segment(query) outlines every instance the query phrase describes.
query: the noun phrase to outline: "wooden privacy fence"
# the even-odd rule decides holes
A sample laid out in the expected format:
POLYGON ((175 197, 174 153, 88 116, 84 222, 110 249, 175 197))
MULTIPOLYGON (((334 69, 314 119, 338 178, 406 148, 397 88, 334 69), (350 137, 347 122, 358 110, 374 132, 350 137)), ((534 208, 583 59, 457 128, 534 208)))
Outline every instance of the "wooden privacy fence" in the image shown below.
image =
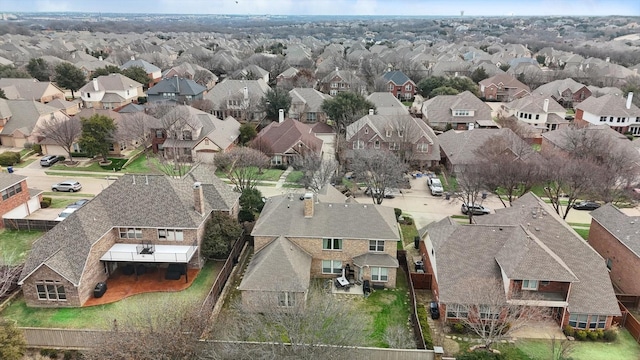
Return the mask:
POLYGON ((26 341, 27 347, 34 348, 53 348, 76 349, 87 349, 95 345, 100 336, 105 336, 106 331, 97 330, 77 329, 33 328, 19 328, 23 333, 26 341))
POLYGON ((431 290, 432 288, 432 274, 411 272, 410 275, 410 279, 415 289, 422 289, 431 290))
POLYGON ((211 289, 203 302, 202 309, 210 311, 214 308, 225 285, 230 276, 234 266, 238 262, 238 258, 247 239, 244 232, 243 232, 235 242, 228 257, 227 258, 222 268, 218 274, 214 283, 213 284, 211 289))
POLYGON ((630 313, 626 307, 622 302, 618 301, 619 306, 622 314, 622 316, 618 317, 614 317, 614 322, 618 322, 622 326, 624 326, 638 343, 640 343, 640 322, 630 313))
POLYGON ((424 335, 422 331, 417 313, 417 307, 416 300, 415 291, 407 265, 406 250, 398 250, 397 255, 398 260, 401 268, 405 273, 407 277, 407 281, 409 290, 410 303, 411 311, 410 317, 416 343, 418 349, 425 349, 424 335))
POLYGON ((25 230, 30 231, 32 230, 47 231, 51 229, 60 222, 53 220, 31 219, 12 219, 4 218, 3 221, 5 229, 14 230, 25 230))

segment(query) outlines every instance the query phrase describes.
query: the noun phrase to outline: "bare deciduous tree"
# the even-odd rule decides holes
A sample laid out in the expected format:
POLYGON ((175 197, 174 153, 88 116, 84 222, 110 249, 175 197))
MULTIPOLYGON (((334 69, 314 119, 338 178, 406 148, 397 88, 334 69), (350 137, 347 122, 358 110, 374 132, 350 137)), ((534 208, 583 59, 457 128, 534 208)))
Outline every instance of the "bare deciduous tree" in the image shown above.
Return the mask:
POLYGON ((6 296, 17 286, 17 282, 23 268, 22 264, 18 264, 17 259, 16 252, 5 249, 0 249, 3 252, 0 255, 0 299, 2 299, 6 296))
POLYGON ((504 337, 508 337, 516 331, 535 322, 551 320, 551 312, 549 307, 539 306, 539 299, 531 292, 522 291, 518 294, 517 299, 506 299, 504 284, 499 279, 475 278, 461 280, 456 285, 455 292, 462 294, 467 301, 463 304, 446 304, 447 308, 457 306, 460 311, 468 313, 466 317, 461 317, 459 321, 475 334, 481 338, 484 346, 489 349, 498 341, 504 337))
POLYGON ((331 159, 323 159, 321 154, 309 151, 296 158, 294 162, 294 167, 303 171, 303 183, 307 189, 317 192, 326 185, 330 183, 338 168, 338 165, 336 161, 331 159))
MULTIPOLYGON (((484 175, 486 171, 483 167, 484 164, 480 163, 468 164, 461 168, 456 174, 457 186, 454 190, 453 197, 459 199, 466 207, 481 205, 484 197, 482 195, 486 188, 485 179, 484 175)), ((469 223, 472 224, 474 213, 473 211, 468 211, 469 223)))
POLYGON ((145 150, 151 145, 151 136, 150 132, 153 127, 153 124, 159 122, 143 112, 135 112, 137 113, 122 114, 122 121, 118 124, 117 139, 124 141, 129 141, 143 146, 145 150))
POLYGON ((72 150, 73 144, 77 142, 82 132, 82 126, 79 118, 75 117, 71 117, 71 118, 52 115, 49 119, 44 120, 37 125, 37 129, 35 131, 38 135, 53 141, 58 145, 64 148, 69 157, 69 161, 73 161, 72 150))
POLYGON ((367 185, 372 201, 376 204, 382 204, 385 193, 389 193, 392 188, 397 188, 402 181, 403 175, 407 170, 407 166, 392 151, 382 150, 361 149, 359 150, 354 150, 351 168, 363 182, 367 185))
POLYGON ((269 165, 269 157, 260 151, 247 147, 237 147, 228 152, 217 154, 215 158, 215 162, 216 166, 225 172, 228 178, 238 191, 242 192, 247 189, 254 189, 257 185, 262 169, 269 165))

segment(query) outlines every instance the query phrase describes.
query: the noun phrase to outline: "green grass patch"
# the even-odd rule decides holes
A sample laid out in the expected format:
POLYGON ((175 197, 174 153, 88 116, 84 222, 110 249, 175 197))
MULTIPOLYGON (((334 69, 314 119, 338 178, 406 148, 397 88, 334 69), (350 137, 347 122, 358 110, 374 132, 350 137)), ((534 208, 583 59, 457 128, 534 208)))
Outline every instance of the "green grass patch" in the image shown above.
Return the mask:
POLYGON ((151 307, 148 305, 161 301, 167 301, 181 303, 188 301, 203 302, 223 264, 223 262, 208 262, 189 288, 179 292, 158 292, 135 295, 114 303, 96 306, 80 308, 28 308, 21 297, 8 306, 2 313, 2 317, 16 321, 18 326, 25 327, 70 328, 107 329, 112 325, 113 320, 131 314, 131 309, 140 310, 151 307))
POLYGON ((95 197, 95 195, 94 194, 76 193, 70 193, 64 192, 66 193, 54 192, 51 191, 47 192, 43 192, 43 196, 53 196, 62 197, 60 196, 69 197, 76 197, 80 198, 89 197, 95 197))
MULTIPOLYGON (((407 244, 413 244, 414 240, 415 237, 419 235, 414 221, 412 218, 411 225, 404 224, 400 224, 401 229, 404 242, 405 246, 407 244)), ((406 220, 409 217, 405 217, 406 220)), ((405 215, 403 214, 403 216, 407 216, 405 215)))
POLYGON ((50 206, 48 207, 53 208, 65 208, 69 205, 73 203, 78 200, 71 198, 72 199, 59 197, 53 198, 52 196, 52 201, 50 206))
MULTIPOLYGON (((53 176, 76 177, 95 178, 99 178, 103 179, 109 176, 119 176, 112 171, 104 173, 82 173, 67 171, 45 171, 45 174, 53 176)), ((78 169, 75 171, 83 171, 78 169)))
POLYGON ((367 332, 367 338, 371 341, 371 346, 386 348, 390 347, 384 340, 384 335, 387 328, 394 325, 402 326, 406 326, 410 311, 407 280, 403 271, 399 270, 397 274, 396 289, 381 290, 377 290, 373 292, 362 302, 358 304, 361 311, 371 317, 372 321, 370 327, 362 330, 367 332))
POLYGON ((20 155, 21 157, 25 157, 34 153, 36 153, 33 150, 29 149, 23 149, 20 151, 20 155))
POLYGON ((128 164, 122 170, 122 172, 134 174, 157 174, 162 173, 158 169, 153 163, 152 158, 148 158, 144 155, 140 155, 134 160, 128 164))
POLYGON ((541 145, 539 144, 532 144, 532 146, 531 146, 534 151, 539 152, 541 151, 541 145))
POLYGON ((129 160, 125 158, 110 158, 108 159, 111 163, 108 165, 100 165, 101 168, 110 171, 119 171, 121 170, 123 165, 129 160))
POLYGON ((570 226, 575 227, 590 228, 591 223, 579 223, 567 222, 570 226))
POLYGON ((304 175, 305 174, 301 171, 292 171, 292 172, 288 174, 285 181, 289 183, 299 183, 302 179, 304 175))
POLYGON ((441 181, 443 185, 443 190, 446 192, 451 192, 449 193, 455 192, 458 186, 456 177, 450 176, 446 176, 442 174, 438 175, 438 176, 441 181))
POLYGON ((23 168, 29 165, 38 159, 34 158, 31 158, 29 159, 23 160, 19 163, 13 166, 15 168, 23 168))
MULTIPOLYGON (((304 185, 296 183, 286 183, 281 186, 284 188, 304 188, 304 185)), ((275 186, 275 184, 265 184, 267 185, 262 185, 265 186, 275 186)))
POLYGON ((588 240, 589 234, 589 230, 587 229, 573 228, 576 233, 578 233, 584 240, 588 240))
MULTIPOLYGON (((32 243, 44 233, 40 231, 7 230, 3 228, 0 232, 0 254, 9 256, 8 258, 12 264, 19 264, 25 261, 26 256, 31 248, 32 243)), ((2 259, 0 256, 0 262, 2 259)))
MULTIPOLYGON (((640 359, 640 347, 626 329, 620 329, 617 340, 611 343, 602 342, 578 341, 572 342, 574 347, 569 358, 576 360, 607 360, 611 359, 622 360, 640 359)), ((551 359, 551 349, 549 340, 520 340, 514 345, 532 360, 544 360, 551 359)))

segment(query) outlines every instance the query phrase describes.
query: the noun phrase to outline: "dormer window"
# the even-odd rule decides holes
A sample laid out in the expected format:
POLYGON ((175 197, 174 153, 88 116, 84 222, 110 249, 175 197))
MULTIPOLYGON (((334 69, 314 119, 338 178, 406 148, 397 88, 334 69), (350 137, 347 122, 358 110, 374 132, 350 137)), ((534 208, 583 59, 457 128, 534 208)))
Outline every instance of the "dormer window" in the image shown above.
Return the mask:
POLYGON ((182 136, 183 140, 192 140, 192 132, 188 130, 184 130, 182 133, 182 136))
POLYGON ((390 130, 386 130, 386 137, 391 137, 392 133, 392 131, 390 130))
POLYGON ((398 136, 401 137, 403 136, 403 132, 400 128, 398 131, 398 136))

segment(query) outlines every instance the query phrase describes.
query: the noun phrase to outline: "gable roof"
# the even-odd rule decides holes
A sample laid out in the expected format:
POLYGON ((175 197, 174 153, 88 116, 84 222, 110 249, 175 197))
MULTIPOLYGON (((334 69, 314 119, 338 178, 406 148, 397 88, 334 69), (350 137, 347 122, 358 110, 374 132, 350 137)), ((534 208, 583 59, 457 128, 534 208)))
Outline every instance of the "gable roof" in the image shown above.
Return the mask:
POLYGON ((470 92, 466 91, 456 95, 438 95, 424 102, 422 106, 422 115, 430 122, 442 123, 447 122, 451 123, 456 122, 473 122, 479 120, 492 120, 491 112, 491 108, 470 92), (453 116, 455 110, 470 110, 474 111, 474 116, 453 116))
POLYGON ((598 97, 591 96, 582 101, 580 104, 576 105, 576 109, 598 116, 606 116, 627 117, 631 118, 640 117, 640 109, 635 104, 631 103, 629 108, 626 107, 627 99, 629 98, 613 94, 609 94, 598 97))
POLYGON ((324 100, 333 98, 329 95, 321 92, 315 89, 311 88, 294 88, 288 92, 292 99, 291 104, 292 107, 296 105, 301 103, 307 105, 307 112, 322 112, 322 105, 324 100))
POLYGON ((414 83, 401 71, 391 71, 384 73, 382 76, 386 81, 391 82, 398 86, 406 84, 407 82, 414 83))
POLYGON ((274 154, 285 154, 292 150, 296 152, 295 145, 303 143, 307 150, 312 150, 318 153, 321 152, 323 141, 316 136, 310 126, 294 119, 287 119, 281 123, 275 122, 271 123, 261 130, 257 137, 262 139, 270 147, 274 154))
POLYGON ((80 88, 79 92, 90 92, 103 91, 107 92, 128 90, 131 89, 135 89, 144 85, 123 75, 118 73, 111 73, 113 74, 103 75, 99 76, 90 81, 81 88, 80 88), (98 88, 97 89, 93 86, 97 83, 98 88))
POLYGON ((302 194, 297 194, 275 196, 268 199, 259 218, 256 223, 251 234, 253 236, 266 236, 305 237, 317 238, 328 237, 351 239, 399 240, 396 218, 392 208, 378 205, 350 203, 326 203, 318 202, 314 203, 314 215, 309 218, 304 218, 303 203, 299 198, 302 194))
POLYGON ((213 102, 214 106, 220 107, 222 104, 226 104, 227 99, 243 97, 243 88, 247 87, 249 98, 251 99, 260 100, 270 89, 266 82, 262 79, 254 80, 239 80, 225 79, 214 87, 203 97, 213 102))
POLYGON ((35 79, 25 78, 26 79, 18 78, 0 78, 0 88, 10 87, 14 87, 18 99, 33 100, 39 101, 44 96, 46 91, 51 88, 55 89, 58 93, 63 94, 63 91, 52 83, 47 81, 45 82, 41 82, 35 79))
POLYGON ((509 74, 505 73, 500 73, 493 76, 483 80, 478 83, 486 87, 494 84, 498 87, 501 83, 503 87, 523 89, 530 93, 530 88, 518 80, 513 76, 509 74))
POLYGON ((65 116, 59 110, 51 106, 36 101, 28 100, 7 100, 6 104, 9 109, 11 114, 11 118, 5 125, 0 132, 3 135, 11 135, 14 131, 18 130, 26 136, 30 136, 41 116, 58 113, 62 116, 65 116))
POLYGON ((2 191, 8 188, 9 187, 19 183, 22 181, 27 179, 27 177, 25 176, 18 175, 14 173, 10 174, 8 173, 0 172, 0 191, 2 191))
POLYGON ((375 92, 370 94, 367 98, 367 100, 374 104, 376 108, 376 113, 380 115, 402 115, 409 114, 408 108, 398 99, 390 92, 375 92))
POLYGON ((190 79, 175 76, 170 78, 164 78, 155 85, 147 90, 147 95, 160 95, 164 93, 176 93, 183 96, 196 96, 203 93, 207 88, 190 79))
POLYGON ((249 264, 238 289, 241 290, 264 291, 279 291, 304 292, 308 289, 310 280, 309 276, 312 258, 312 256, 290 241, 283 236, 279 236, 255 253, 249 264))
POLYGON ((162 175, 124 175, 109 186, 88 203, 34 242, 32 249, 25 263, 20 279, 21 283, 37 269, 41 266, 47 266, 67 279, 75 285, 79 285, 91 247, 114 227, 139 227, 193 229, 198 228, 207 218, 197 213, 194 208, 193 191, 192 186, 195 179, 202 183, 206 213, 216 210, 228 211, 238 202, 239 194, 233 192, 230 186, 217 179, 213 172, 208 172, 208 176, 193 174, 180 179, 175 179, 162 175), (116 208, 112 204, 119 204, 116 208))
POLYGON ((627 215, 611 204, 609 203, 591 212, 592 220, 595 221, 603 227, 613 236, 624 245, 628 248, 638 257, 640 257, 640 217, 627 215))
POLYGON ((160 72, 161 70, 160 68, 144 60, 140 59, 131 59, 125 63, 120 66, 120 69, 124 70, 129 68, 132 67, 140 67, 144 69, 147 74, 150 74, 156 72, 160 72))
POLYGON ((562 97, 562 92, 568 89, 573 93, 577 92, 584 87, 586 87, 586 85, 579 83, 571 78, 564 78, 566 79, 557 80, 544 84, 537 88, 531 93, 533 93, 544 96, 549 96, 562 97))
POLYGON ((201 141, 206 138, 210 140, 222 150, 227 149, 231 144, 235 142, 239 135, 240 123, 232 117, 228 117, 224 120, 221 120, 214 115, 194 108, 190 106, 182 105, 178 105, 164 116, 171 118, 172 114, 178 111, 185 110, 191 115, 187 121, 189 126, 195 131, 199 131, 198 136, 193 138, 193 140, 180 140, 172 138, 165 139, 164 147, 194 147, 201 141))

